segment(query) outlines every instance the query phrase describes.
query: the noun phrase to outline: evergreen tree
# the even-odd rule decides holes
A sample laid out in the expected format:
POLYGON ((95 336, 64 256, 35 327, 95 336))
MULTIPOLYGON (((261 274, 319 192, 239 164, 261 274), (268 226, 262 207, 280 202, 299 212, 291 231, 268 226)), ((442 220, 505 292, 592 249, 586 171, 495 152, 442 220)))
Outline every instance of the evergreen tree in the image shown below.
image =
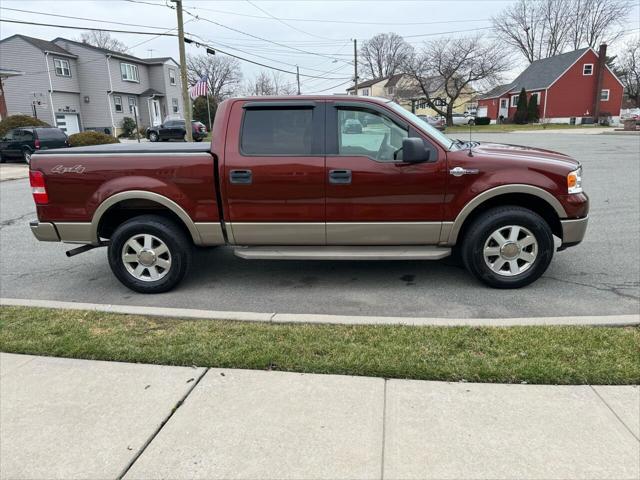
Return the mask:
POLYGON ((527 124, 528 111, 527 98, 525 88, 523 87, 519 95, 517 104, 517 108, 513 119, 514 123, 519 124, 527 124))
MULTIPOLYGON (((193 103, 193 119, 198 121, 202 123, 207 126, 207 130, 211 132, 211 127, 209 124, 209 116, 207 112, 207 99, 202 96, 197 97, 193 103)), ((212 95, 209 99, 211 119, 212 123, 214 120, 217 108, 217 103, 212 95)))
POLYGON ((529 123, 535 123, 539 121, 539 112, 537 100, 538 95, 531 95, 528 104, 528 114, 527 118, 529 123))

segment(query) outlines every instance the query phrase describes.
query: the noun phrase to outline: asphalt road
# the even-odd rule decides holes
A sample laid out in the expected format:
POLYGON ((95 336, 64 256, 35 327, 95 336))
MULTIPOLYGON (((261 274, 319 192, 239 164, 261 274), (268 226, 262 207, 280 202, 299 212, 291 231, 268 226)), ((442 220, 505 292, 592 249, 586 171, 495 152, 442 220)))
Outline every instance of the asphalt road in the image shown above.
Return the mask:
POLYGON ((477 134, 476 139, 537 146, 568 153, 583 162, 585 188, 592 201, 590 224, 585 241, 579 246, 556 254, 548 272, 532 286, 514 291, 493 290, 480 285, 464 270, 448 261, 432 262, 322 262, 300 261, 247 261, 234 257, 230 249, 222 248, 197 252, 193 269, 179 288, 166 294, 146 296, 129 291, 116 280, 108 267, 105 249, 99 249, 71 258, 64 255, 67 245, 37 242, 29 232, 28 221, 36 216, 27 180, 13 180, 0 183, 0 296, 7 298, 27 298, 117 304, 145 305, 259 312, 458 317, 510 317, 639 313, 640 304, 640 136, 529 133, 524 134, 477 134))

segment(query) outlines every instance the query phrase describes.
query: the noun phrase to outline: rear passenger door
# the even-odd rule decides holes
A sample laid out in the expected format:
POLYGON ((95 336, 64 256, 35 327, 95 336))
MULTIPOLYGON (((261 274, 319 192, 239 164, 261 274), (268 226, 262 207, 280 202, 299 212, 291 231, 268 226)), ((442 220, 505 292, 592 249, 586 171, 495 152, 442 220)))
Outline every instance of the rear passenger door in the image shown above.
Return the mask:
POLYGON ((257 245, 325 245, 325 171, 324 142, 324 104, 320 102, 291 100, 278 102, 270 101, 241 101, 235 102, 230 113, 222 182, 226 192, 228 228, 236 244, 257 245))

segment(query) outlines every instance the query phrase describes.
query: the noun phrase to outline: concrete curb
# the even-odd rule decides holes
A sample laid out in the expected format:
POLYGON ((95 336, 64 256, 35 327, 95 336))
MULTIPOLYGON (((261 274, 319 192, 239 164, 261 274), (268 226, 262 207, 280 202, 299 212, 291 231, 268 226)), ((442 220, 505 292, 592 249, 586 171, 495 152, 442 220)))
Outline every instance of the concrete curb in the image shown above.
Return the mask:
POLYGON ((0 306, 17 306, 96 311, 100 312, 209 320, 229 320, 254 322, 331 324, 360 325, 368 324, 379 325, 449 326, 514 326, 559 325, 618 326, 640 326, 640 314, 623 315, 577 316, 549 317, 507 318, 445 318, 411 317, 360 316, 344 315, 302 314, 245 312, 174 308, 135 306, 55 301, 45 300, 0 298, 0 306))

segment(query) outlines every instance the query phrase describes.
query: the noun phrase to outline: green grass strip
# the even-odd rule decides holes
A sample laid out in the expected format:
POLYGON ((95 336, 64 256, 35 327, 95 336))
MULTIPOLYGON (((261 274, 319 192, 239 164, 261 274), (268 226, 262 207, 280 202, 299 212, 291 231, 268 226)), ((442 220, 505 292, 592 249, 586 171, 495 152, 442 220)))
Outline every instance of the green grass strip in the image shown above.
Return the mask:
POLYGON ((414 379, 455 381, 548 384, 640 384, 640 328, 580 327, 433 327, 362 325, 276 324, 222 321, 170 319, 94 312, 18 307, 0 307, 0 351, 76 358, 174 365, 253 369, 414 379))

